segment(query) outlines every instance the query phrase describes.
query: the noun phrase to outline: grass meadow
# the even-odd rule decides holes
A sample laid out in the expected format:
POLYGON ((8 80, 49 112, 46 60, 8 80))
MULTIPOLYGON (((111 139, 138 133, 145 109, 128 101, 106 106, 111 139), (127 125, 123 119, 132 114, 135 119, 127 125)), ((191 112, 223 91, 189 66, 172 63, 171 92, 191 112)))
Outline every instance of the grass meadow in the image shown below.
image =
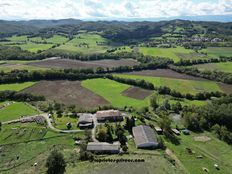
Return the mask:
POLYGON ((0 91, 10 90, 15 91, 20 91, 35 84, 37 82, 25 82, 23 83, 6 84, 0 84, 0 91))
POLYGON ((232 73, 232 62, 221 62, 219 63, 215 63, 203 64, 195 65, 195 67, 199 68, 201 70, 208 70, 213 71, 217 70, 215 71, 220 71, 225 72, 232 73))
POLYGON ((27 104, 20 102, 16 102, 14 103, 13 103, 1 109, 0 110, 0 121, 3 122, 12 120, 20 118, 22 116, 29 116, 38 114, 38 111, 37 111, 27 104))
POLYGON ((206 81, 200 81, 188 80, 178 79, 159 77, 142 76, 134 75, 118 74, 114 76, 117 76, 122 78, 135 79, 144 80, 153 83, 155 87, 166 86, 173 90, 186 94, 186 93, 195 94, 197 93, 207 91, 205 92, 218 91, 222 91, 216 82, 206 81))

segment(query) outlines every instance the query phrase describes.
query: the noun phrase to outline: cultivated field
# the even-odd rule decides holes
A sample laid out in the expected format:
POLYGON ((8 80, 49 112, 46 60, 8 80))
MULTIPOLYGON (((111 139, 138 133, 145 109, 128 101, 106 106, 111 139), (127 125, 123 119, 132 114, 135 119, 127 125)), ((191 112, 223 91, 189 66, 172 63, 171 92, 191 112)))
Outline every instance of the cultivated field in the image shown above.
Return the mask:
POLYGON ((218 63, 214 63, 204 64, 196 65, 194 66, 202 70, 210 70, 215 71, 213 70, 219 71, 232 73, 232 62, 222 62, 218 63))
POLYGON ((121 108, 124 108, 124 106, 131 106, 139 108, 144 106, 148 106, 149 102, 148 97, 146 99, 142 100, 140 100, 128 97, 122 95, 123 92, 129 88, 130 88, 130 86, 125 84, 119 83, 111 80, 105 79, 90 79, 92 80, 88 80, 82 81, 81 85, 86 88, 101 96, 111 103, 112 105, 113 106, 121 108))
POLYGON ((0 63, 0 71, 9 72, 13 70, 26 70, 30 71, 37 70, 44 70, 47 68, 43 68, 34 66, 27 65, 28 63, 33 62, 35 61, 4 61, 0 63))
POLYGON ((169 69, 157 69, 155 70, 147 70, 137 71, 125 73, 123 74, 134 75, 144 76, 159 77, 164 77, 177 79, 194 80, 203 81, 207 80, 202 78, 191 76, 192 75, 182 74, 177 72, 169 69))
POLYGON ((189 80, 177 79, 161 77, 153 77, 136 75, 118 74, 114 76, 118 76, 123 78, 134 79, 138 79, 147 81, 153 83, 155 87, 166 86, 174 90, 178 91, 182 93, 188 93, 195 94, 199 92, 204 92, 204 91, 208 92, 213 91, 222 91, 219 86, 216 82, 207 81, 203 81, 189 80))
POLYGON ((138 87, 131 87, 122 92, 122 95, 132 98, 133 98, 137 99, 142 100, 149 96, 154 92, 150 90, 146 90, 138 87))
POLYGON ((20 91, 33 85, 34 84, 36 83, 34 82, 24 82, 26 83, 22 83, 8 84, 1 84, 0 87, 0 91, 8 90, 19 91, 20 91))
POLYGON ((75 107, 82 108, 92 108, 109 104, 105 99, 84 88, 81 86, 79 81, 41 81, 30 87, 22 91, 24 92, 28 92, 33 94, 44 95, 46 99, 59 102, 64 104, 68 106, 73 104, 77 106, 75 107))
POLYGON ((155 56, 162 57, 166 57, 171 59, 175 62, 177 62, 181 59, 192 59, 207 58, 207 56, 197 53, 192 50, 183 48, 184 47, 170 48, 158 48, 152 47, 154 48, 145 47, 141 47, 140 46, 139 51, 145 55, 155 56))
POLYGON ((48 59, 46 60, 28 63, 27 65, 32 66, 34 66, 44 68, 54 68, 71 69, 69 68, 75 69, 94 68, 100 67, 105 68, 110 68, 122 66, 132 66, 140 64, 135 60, 131 59, 109 60, 106 59, 104 60, 88 61, 84 61, 65 59, 48 59))

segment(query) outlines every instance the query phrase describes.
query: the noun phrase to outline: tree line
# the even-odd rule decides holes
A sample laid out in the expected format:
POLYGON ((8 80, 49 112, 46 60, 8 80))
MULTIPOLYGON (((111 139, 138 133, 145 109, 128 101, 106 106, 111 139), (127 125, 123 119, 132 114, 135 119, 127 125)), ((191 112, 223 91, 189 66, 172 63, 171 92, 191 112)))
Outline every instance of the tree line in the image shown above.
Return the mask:
POLYGON ((45 99, 45 97, 43 96, 35 95, 27 93, 21 93, 14 91, 0 91, 0 101, 16 101, 23 102, 38 101, 44 101, 45 99))

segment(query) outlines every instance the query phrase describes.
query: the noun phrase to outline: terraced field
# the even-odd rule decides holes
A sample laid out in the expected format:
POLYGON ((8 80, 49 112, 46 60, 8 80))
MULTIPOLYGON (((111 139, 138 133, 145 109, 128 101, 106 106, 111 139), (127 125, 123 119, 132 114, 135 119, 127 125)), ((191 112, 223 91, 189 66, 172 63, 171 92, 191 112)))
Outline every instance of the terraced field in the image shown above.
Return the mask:
POLYGON ((19 91, 20 91, 31 86, 35 84, 35 82, 26 82, 24 83, 7 84, 1 84, 0 87, 0 91, 8 90, 19 91))

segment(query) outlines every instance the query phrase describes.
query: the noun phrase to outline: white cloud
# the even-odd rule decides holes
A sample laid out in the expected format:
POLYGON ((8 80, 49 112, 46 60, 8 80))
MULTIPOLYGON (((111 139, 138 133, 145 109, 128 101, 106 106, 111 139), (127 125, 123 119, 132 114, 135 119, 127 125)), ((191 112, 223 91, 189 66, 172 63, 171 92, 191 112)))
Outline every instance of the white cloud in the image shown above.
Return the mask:
POLYGON ((203 15, 215 15, 232 14, 232 0, 217 0, 219 1, 211 0, 198 1, 184 0, 0 0, 0 19, 50 19, 73 18, 87 19, 94 18, 143 18, 166 17, 180 16, 203 15))

